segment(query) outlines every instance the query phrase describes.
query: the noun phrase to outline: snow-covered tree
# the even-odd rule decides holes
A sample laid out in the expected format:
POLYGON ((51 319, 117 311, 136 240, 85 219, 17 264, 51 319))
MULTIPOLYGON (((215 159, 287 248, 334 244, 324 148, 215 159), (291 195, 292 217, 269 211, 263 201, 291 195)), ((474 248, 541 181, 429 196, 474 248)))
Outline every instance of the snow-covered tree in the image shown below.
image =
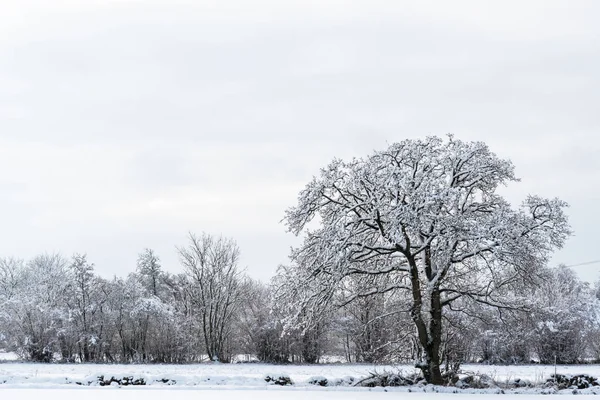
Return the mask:
POLYGON ((574 363, 584 360, 587 345, 586 340, 593 323, 593 315, 597 305, 593 300, 594 296, 592 290, 586 282, 581 281, 573 270, 564 266, 550 269, 539 289, 534 294, 537 304, 534 314, 534 331, 533 346, 541 363, 574 363))
POLYGON ((12 258, 0 258, 0 348, 11 350, 17 350, 15 341, 16 337, 16 326, 17 312, 19 304, 19 294, 22 287, 24 264, 23 260, 12 258))
MULTIPOLYGON (((70 335, 66 334, 70 329, 75 343, 77 355, 82 362, 98 361, 102 357, 101 344, 103 327, 101 315, 102 305, 106 300, 102 282, 94 273, 94 265, 88 262, 86 255, 75 254, 70 265, 70 283, 67 288, 68 297, 64 299, 68 308, 69 322, 63 329, 60 336, 66 339, 70 335)), ((62 354, 69 359, 74 355, 67 351, 62 354)), ((64 346, 62 350, 70 350, 64 346)))
POLYGON ((58 254, 42 254, 30 260, 22 271, 20 280, 21 284, 16 295, 10 300, 9 307, 12 315, 14 328, 13 332, 15 346, 24 358, 34 361, 50 362, 58 348, 58 332, 68 320, 68 316, 65 312, 65 295, 69 281, 67 265, 68 261, 58 254))
POLYGON ((205 345, 205 349, 210 360, 216 361, 227 362, 231 360, 232 333, 234 326, 234 318, 240 306, 242 299, 242 279, 238 264, 240 252, 236 243, 231 239, 203 234, 200 238, 190 233, 188 246, 179 248, 180 260, 183 265, 191 283, 189 287, 191 301, 198 313, 205 345))
POLYGON ((347 162, 337 159, 327 166, 300 192, 297 205, 287 211, 285 219, 290 231, 296 234, 306 233, 304 243, 292 252, 293 265, 279 272, 285 277, 279 291, 279 299, 295 304, 297 312, 290 318, 291 322, 302 317, 311 322, 318 321, 323 309, 332 303, 339 288, 348 277, 388 276, 386 285, 353 294, 357 298, 395 291, 406 291, 411 300, 410 313, 424 357, 418 364, 428 382, 441 384, 440 354, 443 337, 442 318, 446 309, 459 300, 476 302, 493 307, 519 307, 520 301, 510 290, 512 285, 535 281, 539 271, 546 262, 552 250, 561 247, 570 233, 562 200, 528 196, 519 208, 513 208, 498 192, 499 187, 516 180, 513 164, 494 155, 484 143, 430 137, 424 140, 408 140, 390 145, 387 149, 347 162))
POLYGON ((159 258, 152 249, 146 248, 143 252, 139 254, 137 262, 137 271, 141 276, 145 282, 151 294, 155 296, 158 296, 159 289, 162 272, 159 258))
POLYGON ((17 294, 18 288, 21 282, 21 276, 20 274, 23 268, 23 260, 12 258, 0 258, 0 299, 6 300, 11 298, 17 294))
POLYGON ((288 362, 290 354, 287 338, 282 336, 282 329, 281 318, 275 313, 271 303, 271 292, 268 286, 256 280, 246 279, 243 284, 243 300, 239 314, 238 326, 239 332, 238 345, 244 354, 254 354, 262 362, 272 362, 277 363, 288 362))

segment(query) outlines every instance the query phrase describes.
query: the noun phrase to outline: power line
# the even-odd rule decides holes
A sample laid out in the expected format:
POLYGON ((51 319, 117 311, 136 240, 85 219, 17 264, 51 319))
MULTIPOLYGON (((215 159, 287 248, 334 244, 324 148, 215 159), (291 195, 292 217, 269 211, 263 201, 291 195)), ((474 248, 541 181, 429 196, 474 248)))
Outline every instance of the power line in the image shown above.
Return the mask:
POLYGON ((600 263, 600 259, 598 260, 597 260, 586 262, 581 263, 577 264, 569 265, 566 267, 574 267, 588 265, 598 263, 600 263))

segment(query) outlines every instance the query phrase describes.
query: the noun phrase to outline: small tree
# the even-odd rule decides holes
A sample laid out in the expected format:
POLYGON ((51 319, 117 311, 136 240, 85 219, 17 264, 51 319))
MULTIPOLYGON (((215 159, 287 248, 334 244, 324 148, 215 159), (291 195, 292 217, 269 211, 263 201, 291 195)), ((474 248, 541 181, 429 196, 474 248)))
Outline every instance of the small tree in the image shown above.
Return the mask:
POLYGON ((293 265, 279 272, 286 277, 278 291, 280 299, 297 305, 291 323, 306 315, 308 321, 319 321, 323 308, 331 305, 337 291, 349 277, 370 277, 387 274, 387 284, 354 293, 355 298, 403 290, 411 300, 410 313, 424 357, 417 365, 429 383, 441 384, 440 355, 443 336, 442 320, 445 310, 460 299, 497 307, 515 308, 521 305, 518 294, 511 288, 535 282, 539 270, 547 261, 552 250, 562 246, 570 232, 563 208, 567 205, 561 200, 529 196, 517 210, 497 193, 500 186, 517 180, 512 163, 499 158, 483 143, 430 137, 425 140, 407 140, 395 144, 364 159, 354 159, 348 162, 336 159, 300 192, 297 205, 287 211, 285 218, 289 230, 296 234, 306 233, 304 243, 292 252, 293 265), (308 230, 308 224, 318 216, 316 229, 308 230))
POLYGON ((83 362, 91 362, 94 357, 91 344, 97 341, 96 332, 93 332, 94 314, 98 312, 99 305, 94 303, 93 297, 98 285, 94 273, 94 268, 93 264, 88 263, 86 255, 74 254, 70 268, 72 279, 72 283, 69 287, 70 297, 66 299, 67 303, 71 308, 69 312, 73 314, 73 321, 75 325, 76 335, 76 341, 80 360, 83 362))
POLYGON ((67 261, 58 254, 44 254, 35 257, 27 263, 22 276, 22 286, 14 300, 16 321, 18 326, 17 345, 26 358, 33 361, 50 362, 58 349, 57 332, 64 324, 66 317, 63 312, 65 303, 65 295, 69 281, 68 276, 67 261))
POLYGON ((159 258, 152 249, 146 248, 143 252, 139 254, 137 262, 137 271, 143 278, 151 294, 155 296, 158 296, 160 278, 162 274, 162 272, 159 258))
POLYGON ((12 258, 0 258, 0 348, 5 348, 10 351, 19 350, 18 344, 21 331, 18 324, 19 318, 19 312, 22 305, 21 300, 21 296, 24 284, 24 264, 23 260, 12 258))
POLYGON ((536 302, 536 308, 533 316, 535 321, 534 338, 534 345, 540 362, 547 364, 553 363, 566 364, 576 363, 584 359, 586 348, 586 340, 593 321, 595 304, 592 300, 594 295, 587 282, 582 282, 574 271, 568 267, 562 265, 556 268, 549 269, 548 273, 539 289, 534 294, 536 302))
POLYGON ((214 361, 229 362, 231 358, 231 336, 233 329, 234 317, 243 298, 243 291, 240 271, 238 270, 239 248, 233 240, 221 237, 217 238, 204 233, 200 238, 190 233, 188 247, 179 248, 180 259, 192 284, 189 289, 192 302, 197 308, 207 353, 210 360, 214 361))

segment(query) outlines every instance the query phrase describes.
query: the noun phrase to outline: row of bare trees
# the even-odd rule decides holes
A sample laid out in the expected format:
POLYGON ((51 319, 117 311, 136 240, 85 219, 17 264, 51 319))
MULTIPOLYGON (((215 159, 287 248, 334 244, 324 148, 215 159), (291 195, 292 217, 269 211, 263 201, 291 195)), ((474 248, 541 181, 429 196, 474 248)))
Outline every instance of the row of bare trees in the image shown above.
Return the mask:
POLYGON ((233 353, 232 330, 240 311, 242 296, 247 284, 238 267, 239 250, 232 240, 204 234, 198 237, 190 234, 189 245, 178 249, 185 272, 173 275, 162 270, 159 258, 152 250, 147 249, 139 255, 136 272, 123 278, 104 279, 95 273, 94 266, 85 255, 76 254, 69 260, 58 254, 38 256, 27 262, 13 258, 0 259, 0 347, 18 352, 23 358, 36 361, 50 361, 55 359, 86 362, 185 362, 198 361, 207 356, 212 360, 229 361, 233 353))
MULTIPOLYGON (((18 352, 23 359, 46 362, 146 362, 185 363, 212 360, 224 362, 253 359, 274 363, 300 362, 313 363, 331 360, 366 363, 410 362, 422 356, 417 336, 408 313, 401 311, 410 308, 410 299, 398 292, 380 293, 347 301, 347 294, 361 291, 351 285, 339 294, 343 307, 329 309, 319 323, 308 328, 286 326, 292 302, 277 303, 273 295, 280 283, 276 277, 270 286, 248 278, 236 267, 240 251, 232 240, 203 235, 190 237, 189 245, 180 249, 183 274, 171 274, 163 271, 158 256, 149 248, 140 254, 136 271, 125 278, 104 279, 95 274, 94 268, 85 255, 75 255, 70 261, 58 255, 40 255, 26 263, 13 259, 0 259, 0 349, 18 352)), ((580 280, 569 267, 546 269, 541 285, 529 294, 530 312, 471 307, 454 310, 446 315, 440 362, 448 365, 467 361, 494 363, 525 363, 533 360, 545 363, 572 363, 600 359, 600 290, 580 280)))
POLYGON ((237 354, 241 359, 256 359, 267 362, 318 362, 330 346, 328 339, 333 323, 324 324, 305 332, 299 329, 284 331, 284 310, 273 305, 271 287, 247 277, 239 267, 240 250, 232 239, 202 234, 190 235, 188 245, 178 248, 182 272, 175 275, 164 270, 157 254, 148 248, 139 255, 135 272, 125 277, 103 278, 96 273, 94 265, 84 254, 76 254, 69 259, 59 254, 43 254, 26 261, 13 258, 0 258, 0 351, 14 351, 25 360, 43 362, 137 362, 183 363, 209 361, 231 362, 237 354))

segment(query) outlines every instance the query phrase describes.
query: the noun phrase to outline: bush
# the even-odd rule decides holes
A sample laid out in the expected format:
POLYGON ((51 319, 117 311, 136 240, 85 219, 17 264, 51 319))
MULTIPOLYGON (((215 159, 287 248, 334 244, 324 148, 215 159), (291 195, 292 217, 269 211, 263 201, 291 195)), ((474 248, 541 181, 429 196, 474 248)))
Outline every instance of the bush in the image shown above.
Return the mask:
MULTIPOLYGON (((89 386, 96 385, 104 387, 105 386, 144 386, 148 384, 144 378, 135 378, 132 376, 126 376, 119 378, 112 376, 109 378, 105 378, 104 375, 99 375, 93 380, 83 381, 85 382, 77 381, 71 381, 67 379, 67 383, 74 383, 81 386, 89 386)), ((175 385, 177 382, 174 380, 165 378, 155 380, 155 381, 169 385, 175 385)))
POLYGON ((422 380, 419 375, 405 376, 401 373, 391 372, 382 372, 384 373, 371 372, 369 376, 357 382, 354 386, 369 387, 386 387, 409 386, 416 384, 422 380))
POLYGON ((506 388, 512 389, 517 388, 523 388, 532 387, 534 386, 532 382, 531 381, 518 378, 515 378, 514 380, 506 382, 506 388))
POLYGON ((496 388, 497 386, 493 379, 486 375, 470 375, 457 380, 454 385, 458 388, 464 389, 467 388, 483 389, 492 388, 496 388))
POLYGON ((575 375, 573 376, 569 375, 557 374, 553 374, 550 379, 547 380, 547 386, 555 386, 559 389, 585 389, 594 386, 599 386, 600 384, 597 378, 585 374, 575 375))
POLYGON ((118 378, 112 377, 108 379, 101 375, 97 379, 99 386, 111 386, 113 383, 120 386, 142 386, 146 385, 146 381, 142 378, 135 379, 131 376, 127 376, 122 378, 118 378))
POLYGON ((346 376, 341 378, 337 378, 330 382, 331 387, 332 386, 353 386, 356 380, 354 377, 350 376, 346 376))
POLYGON ((267 383, 269 383, 282 386, 293 385, 293 382, 290 377, 286 374, 276 374, 272 375, 266 375, 264 379, 267 383))
POLYGON ((308 383, 312 385, 319 386, 324 386, 322 387, 328 386, 328 379, 324 377, 320 376, 314 376, 309 379, 308 383))

